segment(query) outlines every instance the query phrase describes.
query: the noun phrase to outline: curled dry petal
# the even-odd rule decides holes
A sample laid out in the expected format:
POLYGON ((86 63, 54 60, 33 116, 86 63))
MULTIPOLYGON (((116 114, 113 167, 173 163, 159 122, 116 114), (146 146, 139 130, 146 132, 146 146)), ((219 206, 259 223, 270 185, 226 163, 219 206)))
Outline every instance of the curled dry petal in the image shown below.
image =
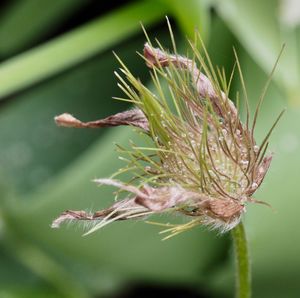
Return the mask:
POLYGON ((138 196, 145 198, 147 198, 147 194, 144 193, 138 189, 138 188, 131 185, 127 185, 119 181, 118 181, 111 179, 95 179, 94 182, 98 184, 110 185, 118 188, 135 194, 138 196))
POLYGON ((214 205, 205 202, 210 202, 210 199, 205 195, 183 189, 181 186, 177 185, 168 187, 155 188, 145 184, 140 190, 137 188, 112 179, 95 179, 94 182, 101 184, 110 185, 129 192, 135 195, 134 197, 122 200, 117 202, 110 207, 94 213, 90 213, 83 211, 68 210, 64 212, 52 222, 52 228, 58 228, 60 224, 66 221, 78 220, 95 221, 106 218, 107 219, 120 220, 139 217, 154 212, 161 212, 171 208, 176 208, 180 209, 183 204, 191 204, 200 207, 202 213, 205 213, 204 209, 210 210, 216 213, 214 210, 214 205), (204 204, 199 204, 201 202, 204 204))
POLYGON ((204 98, 208 97, 212 102, 216 113, 226 119, 228 118, 228 114, 226 115, 223 113, 229 109, 224 108, 224 105, 228 105, 231 115, 231 117, 235 118, 230 120, 236 120, 238 117, 237 109, 231 100, 227 97, 225 93, 221 91, 220 94, 217 93, 211 82, 207 76, 200 72, 195 63, 195 62, 185 57, 177 55, 170 55, 163 51, 158 48, 154 48, 147 43, 146 43, 144 47, 144 56, 146 59, 146 63, 148 67, 152 68, 153 66, 162 67, 166 67, 173 63, 177 68, 186 69, 191 73, 198 92, 200 97, 204 98))
POLYGON ((63 223, 67 221, 100 221, 105 219, 108 220, 124 220, 129 218, 134 217, 134 218, 144 216, 146 209, 136 204, 134 199, 126 199, 117 202, 108 208, 92 213, 81 210, 67 210, 63 212, 60 216, 53 221, 51 227, 54 228, 58 228, 63 223))
POLYGON ((147 194, 147 198, 138 196, 135 198, 135 202, 151 210, 160 212, 166 209, 173 208, 179 206, 184 203, 191 202, 196 199, 199 200, 201 199, 201 195, 198 193, 185 190, 181 186, 177 185, 172 186, 168 187, 164 187, 156 188, 145 185, 142 190, 147 194))
POLYGON ((260 186, 263 181, 264 178, 270 166, 273 157, 271 154, 270 156, 266 156, 263 160, 261 164, 258 168, 258 170, 254 173, 256 173, 256 177, 254 179, 254 183, 256 183, 258 187, 260 186))
POLYGON ((172 208, 180 204, 188 201, 204 199, 207 198, 202 195, 196 192, 188 191, 184 189, 179 185, 169 186, 171 187, 165 187, 155 188, 150 186, 146 184, 140 189, 130 185, 123 184, 122 182, 111 179, 96 179, 95 182, 101 184, 111 185, 123 190, 130 192, 136 195, 134 199, 136 204, 143 206, 150 210, 155 211, 162 211, 166 209, 172 208))
POLYGON ((154 66, 159 66, 166 67, 172 64, 179 68, 186 69, 191 72, 198 91, 200 96, 204 98, 207 96, 210 98, 217 97, 217 95, 210 80, 202 73, 198 69, 194 62, 189 59, 185 57, 177 55, 169 55, 158 48, 152 48, 147 42, 144 47, 144 56, 147 60, 146 59, 147 66, 151 68, 154 66))
POLYGON ((115 126, 125 125, 129 125, 137 127, 142 129, 145 131, 149 131, 149 126, 148 121, 143 112, 140 109, 136 108, 134 109, 112 115, 106 118, 99 120, 87 122, 83 122, 77 119, 71 115, 67 113, 65 113, 55 117, 55 121, 57 125, 66 127, 83 128, 95 128, 115 126))
POLYGON ((239 217, 244 209, 244 206, 238 202, 233 200, 229 200, 213 199, 208 202, 206 210, 212 214, 209 214, 213 217, 220 218, 226 222, 227 221, 231 221, 233 217, 239 217))
POLYGON ((264 158, 259 166, 255 169, 254 174, 253 182, 248 192, 247 193, 249 196, 253 194, 259 187, 263 181, 266 174, 267 173, 271 163, 273 155, 270 155, 265 157, 264 158))
POLYGON ((130 192, 136 195, 130 199, 125 199, 114 204, 110 207, 94 213, 88 213, 84 211, 78 211, 68 210, 64 212, 56 219, 52 223, 52 228, 58 228, 60 224, 66 221, 79 220, 89 221, 106 220, 121 220, 139 217, 156 212, 162 212, 168 209, 175 208, 175 210, 180 211, 189 216, 206 216, 203 220, 215 218, 226 222, 231 223, 238 219, 244 211, 244 206, 238 202, 233 200, 226 200, 211 198, 203 194, 186 190, 179 185, 168 187, 155 188, 148 185, 144 185, 141 190, 133 186, 126 185, 118 181, 111 179, 98 179, 94 181, 101 184, 111 185, 130 192), (185 210, 185 206, 193 206, 193 210, 189 211, 185 210))
POLYGON ((79 128, 83 127, 83 123, 79 120, 74 117, 71 114, 65 113, 62 114, 54 118, 56 123, 58 126, 69 127, 74 127, 79 128))
POLYGON ((72 220, 77 219, 75 220, 84 219, 90 219, 91 216, 86 213, 87 212, 81 211, 76 211, 69 210, 65 211, 57 218, 52 222, 51 227, 54 228, 59 228, 60 224, 68 220, 72 220))
POLYGON ((255 172, 254 183, 257 189, 260 185, 261 185, 268 171, 271 164, 271 163, 273 156, 271 155, 267 156, 266 156, 258 167, 258 168, 255 172))

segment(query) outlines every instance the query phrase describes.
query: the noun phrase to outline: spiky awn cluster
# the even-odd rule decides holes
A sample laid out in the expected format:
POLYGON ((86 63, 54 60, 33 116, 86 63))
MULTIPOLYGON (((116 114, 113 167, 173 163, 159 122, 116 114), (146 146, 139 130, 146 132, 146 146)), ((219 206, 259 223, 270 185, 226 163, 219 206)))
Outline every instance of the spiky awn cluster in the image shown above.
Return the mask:
MULTIPOLYGON (((115 203, 109 208, 93 213, 82 211, 65 211, 53 222, 52 227, 56 228, 65 220, 79 220, 96 222, 94 227, 86 233, 92 232, 113 221, 144 217, 153 213, 172 212, 180 213, 193 219, 182 225, 166 225, 172 236, 199 224, 218 229, 222 232, 228 231, 239 223, 247 202, 260 202, 251 197, 261 184, 272 160, 272 155, 265 156, 270 134, 281 115, 278 118, 261 144, 257 145, 254 138, 254 131, 258 112, 263 96, 259 102, 251 128, 249 121, 249 110, 246 98, 247 114, 245 125, 241 121, 236 107, 229 97, 229 90, 234 71, 233 70, 228 84, 223 70, 215 71, 204 46, 200 39, 204 54, 204 58, 197 49, 196 43, 189 43, 192 53, 192 60, 177 54, 175 43, 172 37, 175 54, 171 54, 158 44, 159 48, 153 47, 148 39, 142 56, 150 70, 151 77, 156 91, 151 91, 137 79, 133 75, 119 58, 122 76, 116 72, 120 87, 127 96, 126 100, 136 105, 134 109, 113 115, 105 119, 83 123, 69 114, 62 114, 54 119, 59 126, 86 128, 126 125, 137 127, 152 140, 152 147, 138 147, 133 144, 129 151, 121 150, 129 155, 128 164, 120 173, 131 172, 133 177, 131 183, 124 183, 114 179, 115 175, 108 179, 95 179, 96 183, 114 186, 129 193, 128 197, 115 203)), ((239 63, 236 59, 241 81, 244 85, 239 63)))

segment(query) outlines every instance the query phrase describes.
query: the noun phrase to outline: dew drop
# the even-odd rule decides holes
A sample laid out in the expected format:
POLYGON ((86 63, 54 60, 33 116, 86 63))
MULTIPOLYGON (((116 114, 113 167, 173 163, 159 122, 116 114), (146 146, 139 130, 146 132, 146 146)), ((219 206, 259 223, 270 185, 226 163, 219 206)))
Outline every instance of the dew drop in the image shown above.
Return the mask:
POLYGON ((254 184, 253 182, 251 188, 255 189, 256 188, 258 187, 258 184, 254 182, 254 184))
POLYGON ((259 168, 259 173, 263 173, 264 172, 264 168, 262 167, 259 168))
POLYGON ((241 160, 240 163, 243 165, 248 165, 249 161, 245 160, 241 160))

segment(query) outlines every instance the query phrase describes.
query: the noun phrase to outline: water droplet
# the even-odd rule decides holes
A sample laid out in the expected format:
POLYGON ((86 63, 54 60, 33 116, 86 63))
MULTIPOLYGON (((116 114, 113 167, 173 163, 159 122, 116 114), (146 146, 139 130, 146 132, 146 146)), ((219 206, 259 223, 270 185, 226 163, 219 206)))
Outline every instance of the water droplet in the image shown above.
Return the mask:
POLYGON ((258 187, 258 184, 254 182, 254 184, 253 182, 251 188, 254 189, 258 187))
POLYGON ((226 129, 222 129, 222 133, 225 135, 227 135, 227 130, 226 129))
POLYGON ((240 163, 243 165, 248 165, 249 161, 245 160, 241 160, 240 163))

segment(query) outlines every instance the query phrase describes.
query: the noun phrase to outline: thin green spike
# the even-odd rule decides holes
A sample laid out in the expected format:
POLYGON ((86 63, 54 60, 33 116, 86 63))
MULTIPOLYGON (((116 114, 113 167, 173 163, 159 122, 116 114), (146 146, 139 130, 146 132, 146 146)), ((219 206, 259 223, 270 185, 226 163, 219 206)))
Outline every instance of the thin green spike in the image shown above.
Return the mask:
POLYGON ((280 57, 281 57, 285 47, 285 44, 283 44, 283 45, 278 56, 270 74, 268 78, 267 82, 266 82, 261 94, 257 105, 256 108, 253 121, 251 132, 252 138, 254 138, 254 131, 257 120, 258 114, 261 106, 265 97, 265 95, 273 77, 275 71, 277 67, 280 57))
POLYGON ((244 95, 246 107, 246 125, 247 131, 249 127, 250 115, 250 109, 248 96, 245 83, 240 64, 235 48, 233 48, 235 58, 238 69, 239 74, 242 86, 242 88, 244 95))

